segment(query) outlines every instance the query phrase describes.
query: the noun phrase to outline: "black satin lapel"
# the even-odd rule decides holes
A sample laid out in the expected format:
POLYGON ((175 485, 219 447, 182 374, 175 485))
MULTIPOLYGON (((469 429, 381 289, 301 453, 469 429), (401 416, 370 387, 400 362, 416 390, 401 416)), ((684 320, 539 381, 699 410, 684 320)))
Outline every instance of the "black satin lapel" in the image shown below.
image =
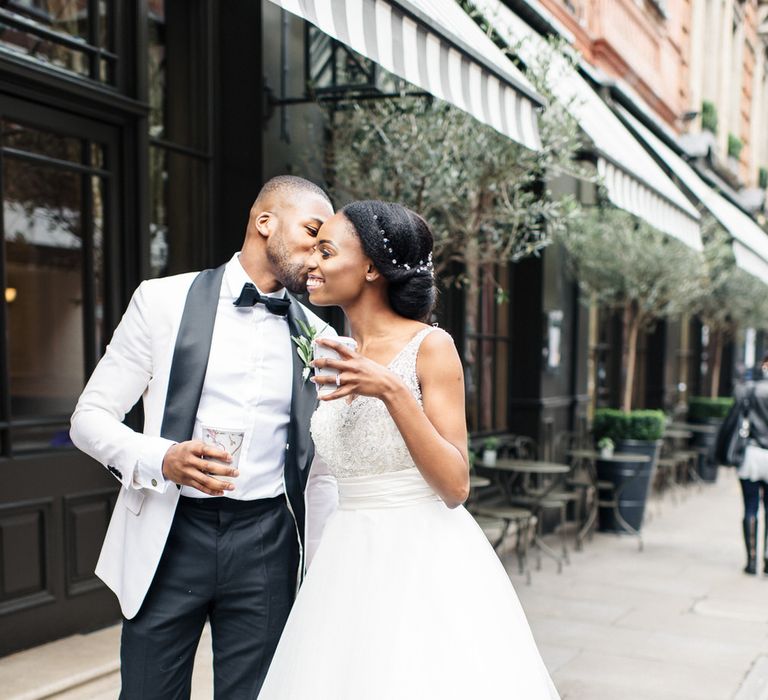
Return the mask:
POLYGON ((188 293, 174 349, 161 432, 161 436, 179 442, 190 440, 193 433, 195 420, 205 378, 225 265, 218 268, 202 271, 193 281, 188 293))
MULTIPOLYGON (((293 447, 291 451, 296 460, 296 465, 300 471, 307 469, 312 447, 311 438, 309 434, 310 419, 317 404, 317 393, 313 383, 303 378, 304 365, 296 350, 296 345, 291 340, 291 351, 293 372, 291 414, 291 431, 293 435, 293 447)), ((290 334, 297 337, 304 334, 297 321, 302 321, 305 325, 310 326, 301 304, 293 298, 288 313, 288 319, 290 334)))

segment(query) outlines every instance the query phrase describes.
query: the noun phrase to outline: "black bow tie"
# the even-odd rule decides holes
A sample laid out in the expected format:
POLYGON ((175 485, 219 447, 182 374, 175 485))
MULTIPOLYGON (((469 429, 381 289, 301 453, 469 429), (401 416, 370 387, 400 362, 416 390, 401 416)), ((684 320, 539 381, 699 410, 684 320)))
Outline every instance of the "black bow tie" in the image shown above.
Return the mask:
POLYGON ((243 288, 240 295, 234 302, 234 306, 239 307, 251 307, 258 303, 263 303, 269 312, 283 316, 287 315, 291 302, 289 298, 276 298, 260 294, 255 285, 249 282, 244 284, 243 288))

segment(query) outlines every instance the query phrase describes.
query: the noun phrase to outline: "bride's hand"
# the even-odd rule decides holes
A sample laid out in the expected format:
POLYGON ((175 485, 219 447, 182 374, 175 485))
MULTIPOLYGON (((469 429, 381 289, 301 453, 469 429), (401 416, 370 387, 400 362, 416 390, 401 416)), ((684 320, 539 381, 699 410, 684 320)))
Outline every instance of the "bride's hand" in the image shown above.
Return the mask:
POLYGON ((336 386, 340 387, 331 393, 320 395, 320 401, 330 401, 350 395, 371 396, 381 398, 399 390, 404 386, 400 378, 390 370, 335 341, 323 338, 314 341, 336 351, 342 359, 318 358, 311 363, 317 369, 333 369, 339 372, 340 380, 337 384, 336 376, 315 374, 310 380, 319 386, 336 386))

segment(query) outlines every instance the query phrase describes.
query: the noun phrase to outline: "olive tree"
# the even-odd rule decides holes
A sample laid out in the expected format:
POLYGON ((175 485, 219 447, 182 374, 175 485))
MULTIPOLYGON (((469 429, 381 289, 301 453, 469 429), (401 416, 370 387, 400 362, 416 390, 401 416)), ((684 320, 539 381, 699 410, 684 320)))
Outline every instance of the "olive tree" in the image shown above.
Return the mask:
POLYGON ((650 329, 659 319, 688 311, 700 296, 702 258, 700 254, 679 241, 661 232, 634 216, 619 209, 607 205, 593 208, 559 234, 559 238, 565 246, 574 275, 586 296, 601 305, 621 312, 623 321, 622 392, 621 409, 631 411, 638 342, 641 331, 650 329))

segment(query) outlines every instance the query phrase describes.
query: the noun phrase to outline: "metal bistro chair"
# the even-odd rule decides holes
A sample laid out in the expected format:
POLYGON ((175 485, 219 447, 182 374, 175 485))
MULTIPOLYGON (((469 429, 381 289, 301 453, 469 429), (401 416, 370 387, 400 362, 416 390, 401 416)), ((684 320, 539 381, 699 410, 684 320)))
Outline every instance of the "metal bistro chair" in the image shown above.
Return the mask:
MULTIPOLYGON (((501 557, 503 546, 514 527, 515 533, 515 551, 519 573, 525 575, 527 584, 531 584, 531 575, 528 563, 528 550, 536 520, 531 510, 527 508, 511 506, 507 503, 505 494, 492 467, 483 467, 482 461, 477 461, 475 470, 478 475, 490 477, 491 485, 473 494, 468 506, 470 512, 489 538, 490 543, 501 557), (494 538, 489 531, 497 528, 498 523, 498 533, 494 538)), ((499 435, 498 454, 503 457, 509 455, 517 435, 499 435)), ((478 447, 482 444, 482 439, 478 439, 476 443, 478 447)))
MULTIPOLYGON (((548 493, 546 508, 560 511, 560 528, 563 542, 563 557, 566 563, 570 563, 566 544, 565 533, 568 523, 568 507, 572 506, 576 526, 575 546, 577 550, 581 550, 583 539, 580 535, 590 516, 589 502, 597 497, 594 479, 590 478, 588 473, 580 473, 576 468, 584 468, 583 464, 576 461, 568 462, 566 455, 569 450, 581 445, 583 439, 576 433, 564 431, 554 439, 552 453, 556 461, 570 464, 572 469, 563 482, 564 487, 548 493)), ((517 459, 541 459, 536 441, 526 436, 519 436, 514 443, 517 459)))
POLYGON ((584 437, 574 432, 564 431, 555 437, 553 453, 556 460, 571 465, 572 469, 565 482, 567 487, 579 495, 574 504, 579 510, 574 515, 579 526, 575 538, 575 545, 577 551, 582 549, 585 536, 589 533, 596 518, 597 482, 593 460, 579 453, 586 448, 584 437))
POLYGON ((531 584, 531 574, 528 565, 528 550, 536 520, 531 510, 521 507, 507 506, 503 504, 475 504, 471 511, 482 528, 482 517, 502 522, 502 526, 496 539, 490 541, 493 547, 501 556, 503 545, 510 533, 512 527, 515 527, 515 552, 517 560, 519 573, 525 575, 527 584, 531 584))
POLYGON ((680 485, 679 482, 679 471, 680 461, 675 452, 673 444, 670 439, 664 439, 657 465, 656 477, 653 486, 662 498, 667 491, 670 494, 672 502, 676 505, 678 501, 680 485))
MULTIPOLYGON (((540 543, 543 532, 545 513, 555 511, 558 517, 557 531, 561 541, 562 559, 542 545, 536 547, 537 559, 537 570, 541 570, 541 556, 542 550, 556 560, 558 567, 558 572, 562 572, 562 563, 571 564, 567 544, 567 511, 569 503, 576 503, 580 497, 577 493, 560 489, 555 491, 545 488, 529 485, 530 480, 527 475, 524 479, 526 493, 519 495, 508 494, 508 500, 511 506, 529 508, 537 520, 536 525, 540 543)), ((518 436, 512 443, 512 452, 510 456, 516 459, 525 459, 535 461, 539 459, 539 452, 537 443, 533 438, 526 436, 518 436)))

